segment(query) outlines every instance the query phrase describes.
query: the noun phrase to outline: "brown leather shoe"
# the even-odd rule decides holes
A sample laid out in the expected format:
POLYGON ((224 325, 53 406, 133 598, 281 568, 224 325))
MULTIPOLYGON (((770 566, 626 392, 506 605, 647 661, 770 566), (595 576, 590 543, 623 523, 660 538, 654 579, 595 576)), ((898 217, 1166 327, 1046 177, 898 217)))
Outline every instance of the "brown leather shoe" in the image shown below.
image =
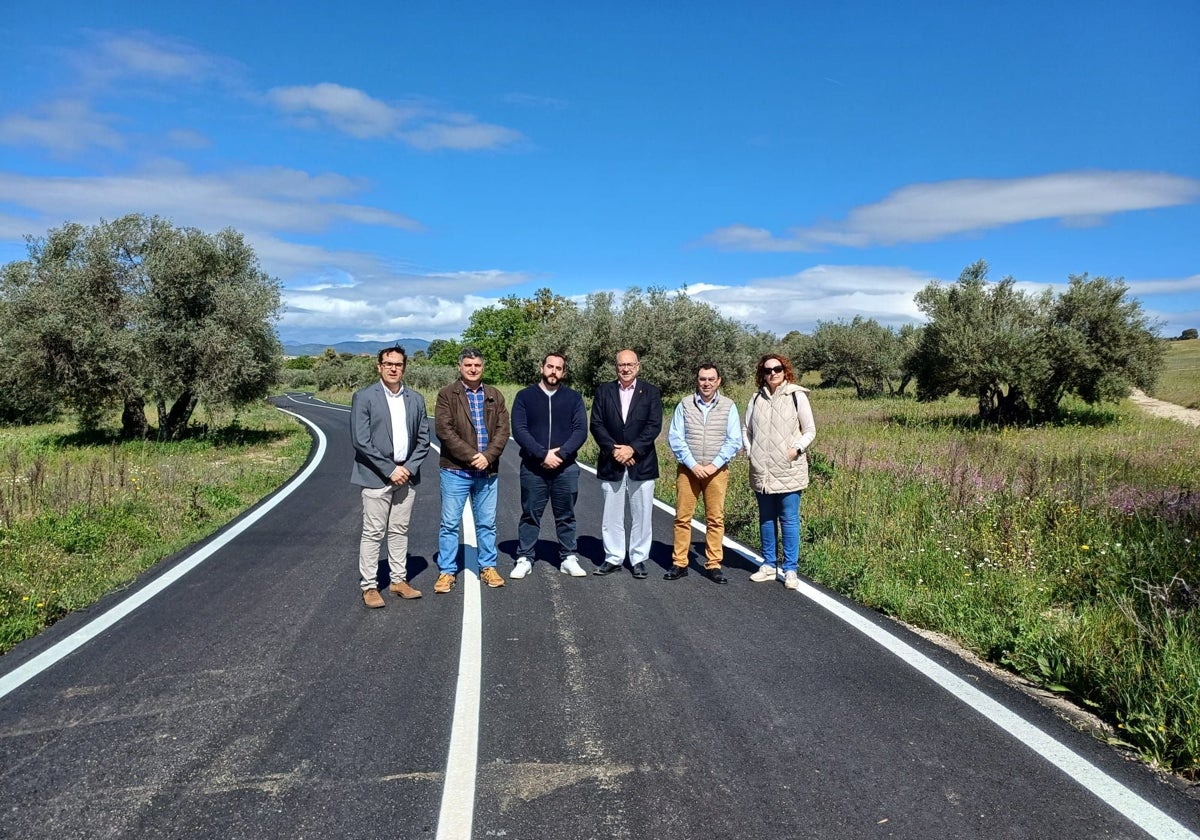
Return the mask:
POLYGON ((362 595, 365 606, 372 609, 385 607, 386 605, 383 598, 376 589, 368 589, 363 591, 362 595))
POLYGON ((416 599, 422 597, 422 592, 413 587, 405 581, 400 581, 391 584, 389 588, 391 592, 403 599, 416 599))
POLYGON ((434 592, 438 594, 444 594, 449 593, 455 584, 455 576, 450 574, 440 573, 436 581, 434 588, 434 592))

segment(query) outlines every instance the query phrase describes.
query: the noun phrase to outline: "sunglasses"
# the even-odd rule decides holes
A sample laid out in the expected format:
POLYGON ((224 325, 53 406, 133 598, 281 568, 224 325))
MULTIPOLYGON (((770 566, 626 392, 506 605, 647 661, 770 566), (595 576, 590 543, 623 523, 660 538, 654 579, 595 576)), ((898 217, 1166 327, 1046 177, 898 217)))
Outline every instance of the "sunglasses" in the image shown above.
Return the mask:
POLYGON ((765 366, 761 369, 769 375, 772 375, 779 372, 784 371, 784 367, 780 366, 770 367, 765 366))

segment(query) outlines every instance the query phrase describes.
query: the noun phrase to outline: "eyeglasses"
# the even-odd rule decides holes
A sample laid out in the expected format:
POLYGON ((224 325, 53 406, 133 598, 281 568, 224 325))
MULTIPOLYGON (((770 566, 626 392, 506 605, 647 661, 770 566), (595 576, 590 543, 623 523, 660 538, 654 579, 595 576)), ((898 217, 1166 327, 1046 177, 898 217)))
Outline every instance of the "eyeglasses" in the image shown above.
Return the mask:
POLYGON ((617 366, 619 368, 627 368, 636 367, 640 364, 635 362, 636 363, 618 363, 617 366))
POLYGON ((765 366, 761 369, 769 375, 773 375, 780 372, 784 371, 785 367, 781 366, 769 367, 765 366))
POLYGON ((394 362, 380 362, 379 366, 383 368, 401 369, 405 367, 405 363, 401 362, 398 363, 394 362))

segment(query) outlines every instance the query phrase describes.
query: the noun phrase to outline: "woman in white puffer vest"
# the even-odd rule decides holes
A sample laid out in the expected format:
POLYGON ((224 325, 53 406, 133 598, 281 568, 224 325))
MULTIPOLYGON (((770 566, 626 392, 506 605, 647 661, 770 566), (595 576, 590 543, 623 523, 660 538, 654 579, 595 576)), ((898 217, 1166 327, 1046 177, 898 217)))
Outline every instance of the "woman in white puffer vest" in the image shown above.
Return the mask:
POLYGON ((749 477, 758 505, 763 564, 750 578, 757 583, 778 579, 780 553, 785 586, 790 589, 799 589, 798 567, 801 493, 809 484, 808 461, 805 452, 815 439, 816 428, 808 398, 808 390, 796 384, 794 371, 788 359, 778 353, 761 357, 756 369, 756 392, 749 402, 744 416, 743 441, 749 460, 749 477))

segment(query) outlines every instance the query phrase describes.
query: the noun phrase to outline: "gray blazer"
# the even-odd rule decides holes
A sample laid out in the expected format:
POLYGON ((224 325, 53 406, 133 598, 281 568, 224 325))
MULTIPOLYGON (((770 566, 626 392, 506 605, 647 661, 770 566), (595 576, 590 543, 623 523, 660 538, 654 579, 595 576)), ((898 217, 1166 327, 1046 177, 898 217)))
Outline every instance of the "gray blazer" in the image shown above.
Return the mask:
POLYGON ((352 399, 350 426, 355 455, 350 481, 355 485, 377 489, 388 485, 398 460, 412 473, 411 484, 419 484, 419 470, 428 452, 430 440, 429 427, 424 397, 407 386, 403 392, 410 451, 401 457, 395 457, 391 425, 391 418, 384 386, 381 380, 354 393, 352 399))

